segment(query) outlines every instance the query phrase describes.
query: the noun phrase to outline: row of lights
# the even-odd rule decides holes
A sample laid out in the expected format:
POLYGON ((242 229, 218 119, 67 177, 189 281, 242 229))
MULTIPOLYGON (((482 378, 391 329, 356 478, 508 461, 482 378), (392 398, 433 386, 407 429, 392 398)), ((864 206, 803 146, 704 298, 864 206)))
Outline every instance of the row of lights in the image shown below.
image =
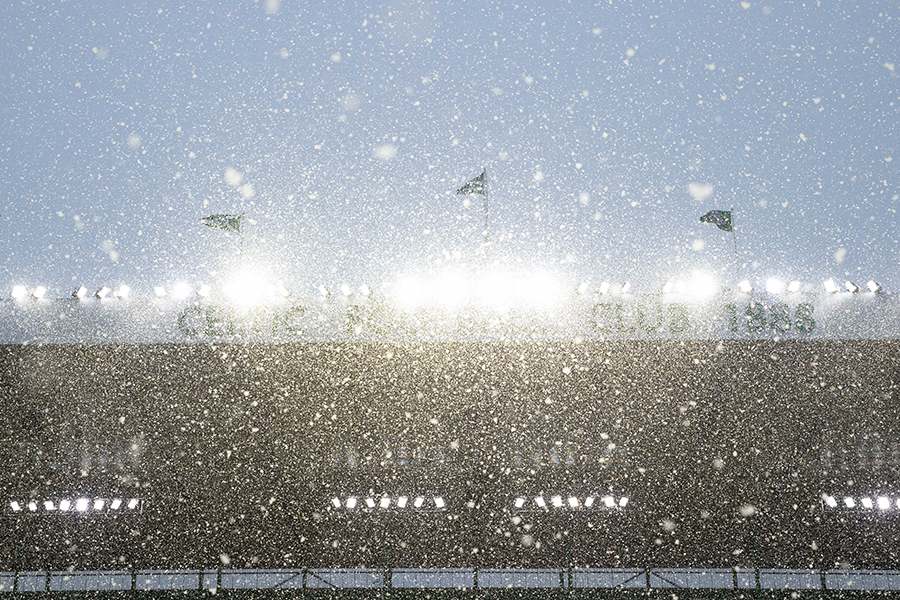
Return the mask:
POLYGON ((900 509, 900 497, 892 501, 890 497, 885 496, 867 497, 857 498, 850 496, 843 496, 840 502, 837 497, 826 494, 823 494, 822 498, 826 506, 830 508, 836 508, 841 505, 846 508, 851 509, 857 508, 866 509, 874 509, 887 510, 893 508, 900 509))
MULTIPOLYGON (((766 282, 765 291, 772 294, 781 294, 786 292, 793 294, 801 292, 802 283, 795 280, 787 284, 782 281, 775 278, 771 278, 766 282)), ((831 278, 823 282, 823 286, 826 292, 830 294, 837 293, 842 288, 831 278)), ((869 292, 877 294, 882 292, 882 286, 874 280, 869 280, 866 284, 866 288, 869 292)), ((861 291, 861 287, 850 280, 844 282, 844 289, 850 293, 857 293, 861 291)), ((746 294, 752 293, 754 288, 749 281, 745 280, 738 284, 739 291, 746 294)))
MULTIPOLYGON (((577 509, 581 508, 590 509, 595 507, 616 508, 623 508, 627 506, 629 501, 628 496, 616 497, 609 495, 598 497, 588 496, 583 499, 573 496, 564 497, 560 495, 550 496, 549 501, 545 499, 543 495, 533 496, 533 503, 538 509, 547 510, 551 507, 558 509, 577 509)), ((520 496, 513 502, 516 510, 526 510, 531 509, 531 497, 520 496)))
POLYGON ((125 510, 141 512, 144 503, 140 498, 94 498, 80 497, 76 499, 47 500, 41 501, 31 500, 25 503, 21 503, 15 500, 10 501, 9 506, 14 513, 28 512, 33 513, 51 513, 56 512, 65 513, 69 512, 86 513, 107 513, 125 510))
POLYGON ((434 508, 439 510, 445 508, 446 504, 443 498, 439 496, 430 497, 420 496, 408 496, 403 495, 396 497, 384 496, 379 498, 350 496, 343 500, 337 496, 330 501, 335 509, 346 509, 350 510, 365 509, 406 509, 410 508, 427 510, 434 508))

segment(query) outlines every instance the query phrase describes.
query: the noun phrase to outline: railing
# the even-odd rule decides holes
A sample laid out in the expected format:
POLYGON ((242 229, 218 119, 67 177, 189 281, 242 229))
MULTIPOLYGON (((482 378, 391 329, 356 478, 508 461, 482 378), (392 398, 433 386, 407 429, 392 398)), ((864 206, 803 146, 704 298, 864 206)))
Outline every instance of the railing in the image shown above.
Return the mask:
POLYGON ((810 590, 900 590, 900 571, 783 569, 706 569, 672 568, 476 569, 469 568, 425 569, 331 569, 304 568, 296 569, 85 571, 80 572, 40 571, 0 572, 0 592, 136 591, 240 589, 348 589, 387 588, 454 589, 460 590, 486 588, 531 589, 566 588, 723 589, 810 590))

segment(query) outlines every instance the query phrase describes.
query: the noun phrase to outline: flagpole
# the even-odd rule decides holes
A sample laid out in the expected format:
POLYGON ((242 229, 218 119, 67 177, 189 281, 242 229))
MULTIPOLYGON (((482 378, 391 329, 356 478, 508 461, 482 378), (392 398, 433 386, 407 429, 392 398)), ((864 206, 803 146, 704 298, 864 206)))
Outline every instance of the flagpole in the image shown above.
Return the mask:
POLYGON ((730 209, 731 219, 731 231, 733 235, 733 244, 735 263, 735 272, 736 276, 735 287, 738 285, 740 278, 740 264, 737 251, 736 238, 735 215, 733 205, 730 209))
POLYGON ((486 169, 483 169, 484 177, 484 239, 485 257, 486 261, 489 261, 489 227, 488 190, 488 183, 486 169))

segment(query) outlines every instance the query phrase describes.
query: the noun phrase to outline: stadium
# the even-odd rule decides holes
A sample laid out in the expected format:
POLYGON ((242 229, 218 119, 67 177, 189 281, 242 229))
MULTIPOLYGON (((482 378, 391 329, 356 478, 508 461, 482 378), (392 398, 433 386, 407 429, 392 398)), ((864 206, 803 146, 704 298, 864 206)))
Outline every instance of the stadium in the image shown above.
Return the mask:
POLYGON ((3 535, 0 593, 104 594, 128 590, 148 597, 172 594, 382 596, 564 595, 687 597, 822 595, 900 589, 897 555, 900 458, 898 302, 875 283, 839 286, 830 280, 825 286, 743 287, 699 296, 675 285, 652 295, 630 294, 627 286, 583 286, 553 302, 437 305, 426 298, 403 303, 364 288, 301 298, 276 290, 262 302, 236 302, 205 293, 136 295, 125 289, 78 290, 72 298, 49 299, 41 289, 18 289, 0 305, 3 535))

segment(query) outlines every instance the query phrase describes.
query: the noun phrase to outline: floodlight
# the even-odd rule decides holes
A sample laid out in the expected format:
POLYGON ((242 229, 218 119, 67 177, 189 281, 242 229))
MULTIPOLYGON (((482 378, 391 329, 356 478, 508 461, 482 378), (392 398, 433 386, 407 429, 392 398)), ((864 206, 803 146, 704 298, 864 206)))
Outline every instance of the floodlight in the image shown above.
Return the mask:
POLYGON ((113 510, 117 510, 121 507, 122 503, 121 499, 116 498, 111 501, 110 509, 111 508, 113 510))
POLYGON ((67 512, 71 507, 71 503, 69 500, 65 499, 60 501, 59 506, 59 510, 62 512, 67 512))
POLYGON ((111 290, 107 286, 103 286, 95 292, 94 295, 97 299, 103 299, 108 296, 111 290))
POLYGON ((827 279, 823 284, 827 293, 832 294, 838 292, 838 287, 836 283, 835 283, 833 279, 827 279))
POLYGON ((12 298, 20 301, 25 299, 28 295, 27 289, 24 286, 19 285, 12 287, 11 296, 12 298))
POLYGON ((162 298, 164 297, 168 294, 163 286, 155 286, 154 288, 154 292, 157 298, 162 298))
POLYGON ((397 506, 400 508, 405 508, 407 504, 408 498, 405 496, 400 496, 397 501, 397 506))
POLYGON ((420 496, 416 497, 413 504, 415 508, 421 508, 424 502, 424 498, 420 496))
POLYGON ((826 505, 832 508, 833 508, 837 507, 837 503, 836 499, 832 496, 825 494, 823 494, 823 499, 826 505))
POLYGON ((717 290, 717 284, 714 278, 706 272, 700 271, 693 271, 690 282, 690 292, 692 296, 699 299, 709 297, 715 294, 717 290))
POLYGON ((897 508, 900 509, 900 498, 898 498, 896 502, 897 508))
POLYGON ((609 293, 610 285, 608 282, 604 281, 600 285, 598 290, 601 295, 605 295, 609 293))
POLYGON ((115 297, 119 299, 125 299, 130 295, 131 291, 130 287, 126 285, 121 285, 115 292, 115 297))
POLYGON ((340 289, 341 293, 346 297, 349 297, 353 295, 353 292, 349 285, 345 284, 341 284, 340 289))
POLYGON ((740 292, 747 294, 751 293, 753 290, 753 286, 748 280, 744 280, 738 283, 738 288, 740 292))
POLYGON ((359 288, 360 293, 365 297, 369 297, 372 293, 370 288, 365 284, 362 284, 359 288))
POLYGON ((628 294, 630 290, 630 282, 625 282, 621 287, 621 294, 628 294))
POLYGON ((857 293, 860 289, 858 285, 857 285, 853 282, 849 280, 845 282, 845 287, 849 293, 857 293))
POLYGON ((535 499, 536 504, 541 508, 545 508, 546 507, 546 503, 543 497, 538 495, 535 499))
POLYGON ((662 290, 663 294, 669 294, 672 290, 673 286, 673 282, 671 280, 664 284, 664 285, 662 290))
POLYGON ((341 503, 340 499, 335 497, 336 498, 332 498, 332 505, 336 508, 341 508, 341 503))
POLYGON ((785 288, 784 283, 780 280, 776 278, 768 278, 766 285, 766 292, 773 294, 780 294, 784 292, 785 288))
POLYGON ((357 498, 352 496, 346 500, 346 508, 350 509, 354 509, 357 505, 357 498))
POLYGON ((197 295, 202 298, 208 297, 211 292, 211 287, 205 284, 201 284, 197 291, 197 295))
POLYGON ((613 508, 615 505, 615 499, 611 496, 605 496, 601 499, 606 507, 613 508))
POLYGON ((11 507, 14 512, 20 512, 22 508, 21 507, 17 501, 11 501, 10 504, 11 507))
POLYGON ((802 285, 800 281, 793 280, 788 286, 786 290, 790 293, 796 293, 800 291, 801 285, 802 285))
POLYGON ((34 501, 30 501, 27 506, 30 512, 36 512, 38 508, 38 504, 34 501))
POLYGON ((862 504, 864 508, 870 509, 873 508, 873 501, 869 498, 866 497, 861 500, 861 504, 862 504))
POLYGON ((99 498, 94 500, 93 506, 93 510, 96 511, 102 511, 104 507, 105 503, 105 499, 99 498))
POLYGON ((621 507, 625 507, 628 503, 629 499, 626 497, 621 497, 619 501, 619 506, 621 507))
POLYGON ((877 505, 879 509, 885 510, 890 507, 890 500, 886 497, 881 496, 877 498, 877 505))
POLYGON ((520 509, 525 505, 526 499, 521 497, 516 498, 516 499, 514 504, 515 508, 520 509))
POLYGON ((579 502, 577 498, 575 497, 569 497, 568 499, 568 503, 571 508, 576 508, 579 506, 579 502))
POLYGON ((593 507, 592 506, 594 502, 594 497, 590 496, 589 496, 585 499, 584 504, 584 506, 587 508, 593 507))
POLYGON ((56 509, 55 505, 53 501, 48 500, 44 502, 44 506, 45 510, 49 511, 53 511, 56 509))
POLYGON ((850 508, 854 508, 856 505, 855 500, 851 497, 845 497, 844 500, 846 507, 850 508))
POLYGON ((882 289, 881 285, 873 280, 869 280, 866 285, 869 291, 873 293, 881 293, 882 289))
POLYGON ((377 505, 376 504, 373 498, 367 498, 365 502, 368 508, 373 508, 377 505))
POLYGON ((283 298, 290 297, 290 292, 281 282, 275 286, 275 293, 279 296, 283 298))
POLYGON ((438 496, 434 498, 434 501, 437 508, 444 508, 445 504, 443 498, 438 496))
POLYGON ((554 507, 559 508, 563 507, 563 501, 561 497, 562 496, 554 495, 556 496, 552 496, 551 501, 554 507))
POLYGON ((139 499, 134 498, 136 499, 131 499, 128 504, 127 507, 132 510, 136 509, 139 505, 140 502, 139 499))
POLYGON ((189 296, 191 292, 191 287, 187 284, 182 282, 175 285, 172 291, 172 295, 177 299, 185 299, 189 296))
POLYGON ((79 512, 83 512, 87 511, 90 505, 90 500, 87 498, 77 498, 75 505, 75 509, 79 512))
POLYGON ((589 290, 589 286, 588 282, 584 281, 582 282, 581 282, 577 289, 577 294, 582 295, 586 294, 589 290))
POLYGON ((388 508, 390 504, 390 498, 388 497, 385 497, 381 498, 380 503, 379 503, 381 508, 388 508))
POLYGON ((320 295, 324 298, 329 298, 331 294, 327 287, 323 286, 325 285, 320 285, 318 288, 320 295))
POLYGON ((47 291, 46 287, 42 286, 37 286, 32 293, 32 297, 37 300, 39 300, 45 297, 47 291))
POLYGON ((88 292, 87 288, 82 285, 72 293, 72 297, 80 300, 81 299, 85 298, 88 292))

